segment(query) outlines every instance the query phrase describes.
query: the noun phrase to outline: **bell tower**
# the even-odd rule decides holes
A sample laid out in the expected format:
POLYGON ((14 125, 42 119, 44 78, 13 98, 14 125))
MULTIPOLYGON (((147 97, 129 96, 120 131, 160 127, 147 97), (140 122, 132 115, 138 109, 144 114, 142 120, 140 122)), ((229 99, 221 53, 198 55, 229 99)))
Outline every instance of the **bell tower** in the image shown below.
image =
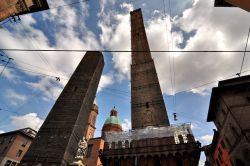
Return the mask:
POLYGON ((150 50, 145 30, 141 9, 138 9, 130 13, 131 17, 131 42, 132 54, 131 77, 131 99, 132 129, 144 128, 148 126, 170 126, 169 121, 166 110, 156 70, 154 62, 151 56, 150 50))
POLYGON ((95 104, 93 104, 92 107, 89 117, 85 132, 85 134, 84 134, 86 139, 88 140, 92 138, 93 138, 96 127, 95 126, 96 120, 98 113, 98 106, 95 104))

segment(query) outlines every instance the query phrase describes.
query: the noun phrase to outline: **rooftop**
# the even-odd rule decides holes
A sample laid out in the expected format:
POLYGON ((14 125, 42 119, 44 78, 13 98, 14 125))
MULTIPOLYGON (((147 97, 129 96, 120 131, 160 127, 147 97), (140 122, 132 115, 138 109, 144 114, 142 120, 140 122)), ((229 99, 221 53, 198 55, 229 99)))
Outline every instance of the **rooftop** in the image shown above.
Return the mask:
POLYGON ((226 90, 231 90, 239 88, 248 88, 248 87, 250 83, 250 75, 246 75, 248 76, 245 76, 229 79, 221 81, 219 81, 218 86, 219 87, 214 87, 212 90, 209 107, 207 119, 208 122, 214 121, 213 120, 215 116, 218 99, 221 93, 226 90))
POLYGON ((14 134, 18 134, 19 133, 27 136, 33 139, 33 137, 34 139, 37 133, 38 132, 31 128, 24 128, 22 129, 16 130, 4 133, 2 133, 1 132, 0 137, 3 136, 5 136, 14 134))

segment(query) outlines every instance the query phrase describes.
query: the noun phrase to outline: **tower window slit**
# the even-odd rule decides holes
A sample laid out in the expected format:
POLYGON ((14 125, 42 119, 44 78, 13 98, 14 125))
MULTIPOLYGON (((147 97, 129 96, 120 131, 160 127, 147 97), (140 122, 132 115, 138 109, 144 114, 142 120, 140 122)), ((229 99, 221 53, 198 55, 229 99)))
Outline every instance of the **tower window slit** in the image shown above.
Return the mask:
POLYGON ((75 88, 74 86, 73 91, 76 92, 78 88, 76 86, 75 88))

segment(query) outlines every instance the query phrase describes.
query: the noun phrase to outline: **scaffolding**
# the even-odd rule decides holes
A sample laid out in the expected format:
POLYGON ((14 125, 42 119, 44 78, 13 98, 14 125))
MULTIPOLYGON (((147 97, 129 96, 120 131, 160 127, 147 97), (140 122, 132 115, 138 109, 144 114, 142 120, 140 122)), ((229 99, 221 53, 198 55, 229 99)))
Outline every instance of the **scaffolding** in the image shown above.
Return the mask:
POLYGON ((138 140, 150 138, 158 138, 169 137, 173 137, 175 138, 175 142, 176 144, 180 143, 178 136, 180 135, 183 137, 184 143, 187 143, 187 135, 193 135, 191 129, 191 123, 185 123, 183 124, 173 125, 165 127, 159 127, 149 126, 145 128, 141 129, 132 130, 121 132, 113 132, 115 131, 105 133, 105 142, 111 143, 114 142, 119 142, 119 141, 123 142, 127 141, 131 142, 133 140, 138 140))

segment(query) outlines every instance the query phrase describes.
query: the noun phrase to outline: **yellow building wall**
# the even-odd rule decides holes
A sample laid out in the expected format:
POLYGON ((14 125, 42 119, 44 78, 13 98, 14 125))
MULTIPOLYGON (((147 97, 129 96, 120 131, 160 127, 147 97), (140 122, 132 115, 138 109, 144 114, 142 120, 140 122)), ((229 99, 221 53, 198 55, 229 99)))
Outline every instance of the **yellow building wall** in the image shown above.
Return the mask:
POLYGON ((15 13, 17 13, 17 11, 15 5, 17 1, 18 0, 0 0, 0 21, 2 21, 11 16, 15 13))

